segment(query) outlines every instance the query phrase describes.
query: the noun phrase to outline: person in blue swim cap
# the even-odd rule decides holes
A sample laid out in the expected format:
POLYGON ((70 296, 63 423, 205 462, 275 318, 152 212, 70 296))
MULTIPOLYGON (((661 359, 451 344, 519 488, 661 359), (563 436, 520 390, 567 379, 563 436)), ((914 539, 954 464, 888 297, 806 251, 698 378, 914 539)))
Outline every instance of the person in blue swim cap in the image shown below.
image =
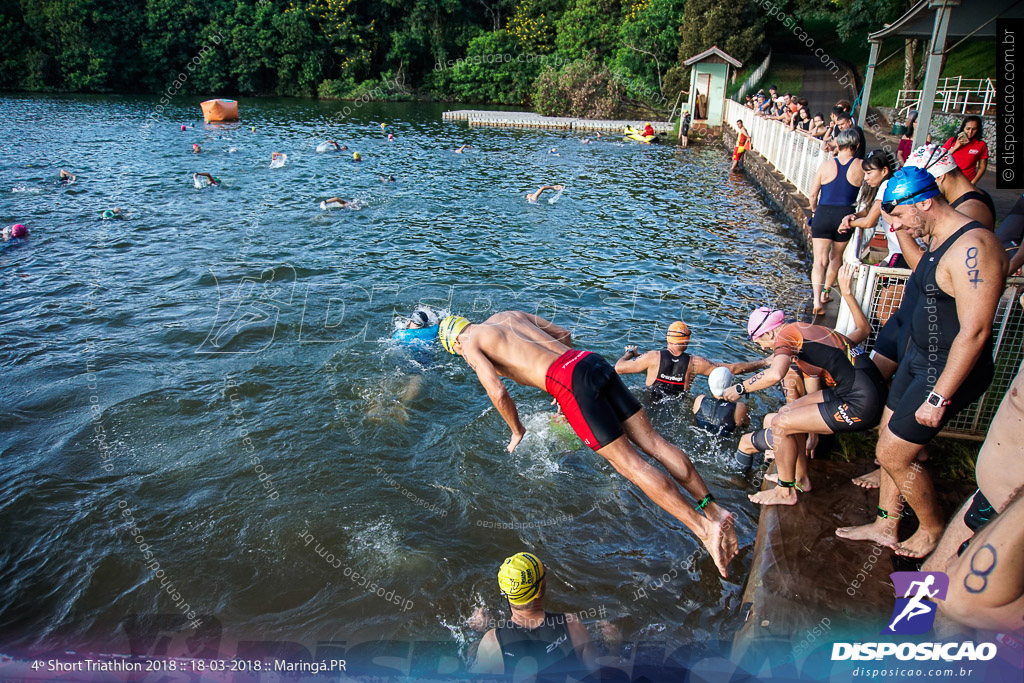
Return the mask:
POLYGON ((881 207, 892 227, 929 241, 924 254, 906 254, 914 273, 908 283, 909 294, 899 314, 908 329, 905 355, 900 359, 880 424, 876 455, 884 471, 881 476, 877 518, 862 526, 841 528, 835 533, 845 539, 866 541, 892 547, 901 557, 924 558, 936 548, 947 522, 936 501, 935 490, 927 470, 913 464, 919 453, 955 416, 985 393, 995 373, 991 338, 993 322, 1005 284, 1007 262, 1001 242, 990 229, 955 210, 941 194, 932 175, 922 168, 905 168, 893 175, 883 195, 881 207), (899 543, 897 532, 904 498, 920 524, 911 537, 899 543))

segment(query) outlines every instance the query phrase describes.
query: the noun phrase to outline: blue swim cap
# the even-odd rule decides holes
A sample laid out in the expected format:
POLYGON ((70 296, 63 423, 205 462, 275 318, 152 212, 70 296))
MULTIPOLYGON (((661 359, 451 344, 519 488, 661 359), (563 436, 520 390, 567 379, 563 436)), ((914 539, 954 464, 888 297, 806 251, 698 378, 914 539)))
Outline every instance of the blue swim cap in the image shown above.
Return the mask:
POLYGON ((917 202, 937 196, 941 193, 933 176, 927 171, 918 167, 905 166, 889 180, 882 199, 883 205, 890 204, 893 209, 896 205, 903 204, 910 200, 917 202))

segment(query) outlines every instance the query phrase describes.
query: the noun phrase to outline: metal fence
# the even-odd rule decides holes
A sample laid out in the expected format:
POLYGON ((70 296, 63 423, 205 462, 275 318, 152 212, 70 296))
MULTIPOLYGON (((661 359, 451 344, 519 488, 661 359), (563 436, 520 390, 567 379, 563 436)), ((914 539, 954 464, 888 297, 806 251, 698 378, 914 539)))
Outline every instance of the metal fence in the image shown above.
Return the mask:
MULTIPOLYGON (((996 89, 991 79, 966 79, 960 76, 940 79, 936 92, 935 103, 943 112, 965 114, 969 112, 985 114, 996 107, 996 89)), ((911 109, 919 109, 922 90, 906 90, 900 89, 897 96, 896 105, 897 113, 904 114, 911 109)))
POLYGON ((757 69, 753 71, 740 87, 736 95, 736 101, 742 101, 747 93, 751 91, 760 81, 764 76, 770 66, 771 56, 771 51, 757 69))
MULTIPOLYGON (((1024 290, 1024 277, 1012 277, 1007 279, 1007 287, 999 303, 993 325, 995 376, 986 393, 977 401, 966 408, 945 426, 942 436, 983 440, 999 405, 1020 368, 1024 353, 1024 311, 1018 302, 1024 290)), ((855 285, 855 295, 871 324, 871 333, 863 345, 866 350, 871 350, 882 326, 900 305, 911 270, 872 266, 862 266, 855 285)), ((841 333, 852 330, 852 317, 846 303, 842 301, 836 327, 841 333)))
POLYGON ((755 112, 732 100, 726 100, 726 115, 728 125, 737 130, 735 121, 742 120, 752 139, 753 150, 766 159, 786 180, 792 184, 805 196, 809 196, 810 190, 815 174, 825 155, 821 150, 821 141, 799 132, 791 130, 780 122, 756 116, 755 112))

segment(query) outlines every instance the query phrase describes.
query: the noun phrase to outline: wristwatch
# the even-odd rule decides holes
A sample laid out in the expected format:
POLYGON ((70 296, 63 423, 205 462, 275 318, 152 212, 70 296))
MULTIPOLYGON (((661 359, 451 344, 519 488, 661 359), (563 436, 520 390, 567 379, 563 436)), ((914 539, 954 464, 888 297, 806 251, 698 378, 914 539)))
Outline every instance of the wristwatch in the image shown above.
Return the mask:
POLYGON ((950 405, 951 401, 939 394, 931 390, 926 400, 926 403, 934 407, 945 407, 950 405))
POLYGON ((743 383, 739 383, 734 386, 734 390, 738 393, 736 394, 742 395, 746 393, 746 391, 745 387, 743 383))

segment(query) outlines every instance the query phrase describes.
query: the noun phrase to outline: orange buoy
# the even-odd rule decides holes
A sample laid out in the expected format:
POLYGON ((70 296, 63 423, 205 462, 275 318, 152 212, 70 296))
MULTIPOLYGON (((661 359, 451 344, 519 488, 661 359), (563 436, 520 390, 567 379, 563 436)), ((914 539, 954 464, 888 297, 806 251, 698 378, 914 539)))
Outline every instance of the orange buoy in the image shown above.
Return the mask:
POLYGON ((238 105, 236 101, 223 99, 213 99, 201 103, 204 119, 206 123, 228 121, 239 121, 238 105))

